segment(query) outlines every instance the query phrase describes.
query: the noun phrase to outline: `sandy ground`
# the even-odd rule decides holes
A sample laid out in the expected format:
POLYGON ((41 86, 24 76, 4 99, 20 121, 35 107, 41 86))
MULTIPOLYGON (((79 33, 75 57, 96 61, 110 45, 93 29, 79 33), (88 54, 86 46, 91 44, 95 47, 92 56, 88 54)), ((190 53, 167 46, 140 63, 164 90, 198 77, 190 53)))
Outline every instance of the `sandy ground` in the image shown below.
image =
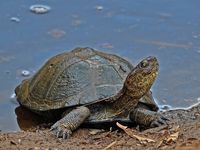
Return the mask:
POLYGON ((87 129, 81 128, 74 132, 73 136, 69 139, 65 140, 54 137, 47 128, 42 127, 33 129, 30 131, 25 131, 10 133, 0 133, 0 150, 9 149, 17 150, 16 149, 22 150, 26 149, 30 150, 47 149, 45 150, 74 149, 100 149, 127 150, 158 149, 169 149, 196 150, 200 149, 200 104, 188 110, 171 110, 167 112, 163 112, 163 115, 171 119, 169 125, 147 130, 140 132, 134 128, 126 128, 125 126, 121 125, 119 129, 114 131, 109 131, 93 129, 87 129))

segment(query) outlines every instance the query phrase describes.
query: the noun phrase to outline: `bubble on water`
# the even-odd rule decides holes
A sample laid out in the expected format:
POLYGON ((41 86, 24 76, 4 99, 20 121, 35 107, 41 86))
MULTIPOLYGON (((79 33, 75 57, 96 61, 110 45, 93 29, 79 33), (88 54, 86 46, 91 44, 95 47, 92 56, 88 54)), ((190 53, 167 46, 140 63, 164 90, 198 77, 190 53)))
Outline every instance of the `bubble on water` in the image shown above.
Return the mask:
POLYGON ((37 14, 43 14, 48 13, 51 9, 51 7, 46 5, 37 4, 35 5, 30 6, 30 11, 37 14))
POLYGON ((200 102, 200 97, 199 98, 198 96, 197 101, 200 102))
POLYGON ((30 71, 26 70, 22 70, 21 73, 22 76, 26 77, 30 75, 30 71))
POLYGON ((197 35, 193 35, 193 39, 194 38, 196 39, 200 37, 197 35))
POLYGON ((97 7, 96 5, 96 10, 100 11, 104 9, 104 7, 100 5, 98 5, 97 7))
POLYGON ((9 19, 13 22, 19 23, 20 21, 20 19, 16 17, 12 17, 9 19))

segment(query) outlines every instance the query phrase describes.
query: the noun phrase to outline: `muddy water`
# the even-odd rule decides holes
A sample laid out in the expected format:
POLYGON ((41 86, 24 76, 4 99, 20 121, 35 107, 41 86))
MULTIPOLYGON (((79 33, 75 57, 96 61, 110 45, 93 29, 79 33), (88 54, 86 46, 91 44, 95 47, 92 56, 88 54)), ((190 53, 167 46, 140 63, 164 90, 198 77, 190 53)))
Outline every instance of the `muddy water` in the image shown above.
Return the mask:
POLYGON ((15 86, 20 83, 22 79, 26 78, 21 75, 22 70, 29 70, 31 75, 50 57, 61 52, 70 50, 75 47, 82 47, 89 46, 107 52, 114 53, 126 58, 132 62, 135 63, 146 56, 153 55, 159 59, 160 65, 160 73, 158 78, 153 87, 153 92, 158 104, 162 107, 162 105, 169 105, 173 107, 188 107, 200 101, 200 22, 199 18, 200 14, 199 8, 200 2, 193 0, 188 1, 176 0, 151 0, 153 1, 144 0, 127 1, 115 0, 105 1, 107 0, 97 1, 81 0, 77 1, 71 0, 61 0, 58 2, 53 0, 43 1, 40 3, 50 6, 51 10, 45 14, 35 14, 28 9, 31 5, 36 4, 34 0, 20 0, 16 1, 1 1, 0 4, 0 96, 0 130, 5 131, 13 131, 20 130, 16 113, 25 116, 22 123, 31 126, 28 124, 34 124, 34 116, 30 115, 25 110, 19 110, 16 100, 12 96, 15 86))

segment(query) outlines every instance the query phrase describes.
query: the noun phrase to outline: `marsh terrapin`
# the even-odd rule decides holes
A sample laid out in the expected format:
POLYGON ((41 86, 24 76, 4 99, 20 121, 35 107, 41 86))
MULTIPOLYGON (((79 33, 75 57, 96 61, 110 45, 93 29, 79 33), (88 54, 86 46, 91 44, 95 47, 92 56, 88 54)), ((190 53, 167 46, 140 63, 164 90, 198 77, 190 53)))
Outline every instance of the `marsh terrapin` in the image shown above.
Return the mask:
POLYGON ((118 56, 97 51, 91 48, 77 48, 69 52, 63 53, 55 56, 48 60, 44 66, 32 77, 23 81, 15 90, 19 103, 23 106, 47 118, 56 118, 58 121, 50 129, 59 137, 67 138, 71 135, 72 131, 79 127, 82 123, 87 124, 91 124, 112 123, 117 121, 141 124, 147 126, 158 126, 161 124, 165 123, 163 118, 156 113, 158 108, 151 95, 150 89, 158 73, 159 65, 155 57, 148 57, 140 62, 137 66, 133 67, 128 61, 118 56))

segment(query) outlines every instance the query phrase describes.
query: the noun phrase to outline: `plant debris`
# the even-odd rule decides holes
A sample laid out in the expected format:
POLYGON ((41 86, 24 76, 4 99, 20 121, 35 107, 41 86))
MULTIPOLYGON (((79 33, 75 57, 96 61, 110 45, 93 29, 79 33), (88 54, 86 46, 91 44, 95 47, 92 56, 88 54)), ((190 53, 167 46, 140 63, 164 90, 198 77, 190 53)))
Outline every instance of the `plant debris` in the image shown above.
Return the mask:
POLYGON ((49 130, 50 124, 39 125, 34 131, 32 126, 31 129, 32 130, 9 133, 0 132, 0 149, 19 150, 50 149, 54 150, 77 149, 99 149, 112 150, 110 149, 119 150, 139 150, 137 149, 144 150, 148 149, 153 150, 155 149, 162 150, 160 149, 171 150, 171 149, 178 150, 182 149, 187 150, 192 149, 196 150, 200 149, 200 115, 198 115, 200 111, 200 104, 189 110, 173 110, 166 112, 161 113, 171 119, 171 121, 168 125, 155 128, 148 129, 143 131, 139 131, 134 128, 129 128, 125 126, 118 123, 119 128, 121 127, 122 130, 106 131, 99 133, 96 131, 92 132, 98 134, 91 135, 91 129, 84 128, 80 128, 73 133, 72 137, 66 140, 56 138, 49 130), (196 116, 197 116, 195 120, 191 119, 191 116, 196 116), (156 142, 151 142, 152 139, 156 142))
POLYGON ((148 138, 137 135, 136 134, 137 131, 135 130, 130 129, 126 126, 123 125, 117 122, 116 125, 120 128, 126 132, 124 133, 127 133, 130 137, 137 138, 135 139, 140 140, 138 141, 142 144, 146 144, 146 142, 155 142, 155 140, 148 138))
POLYGON ((104 130, 100 129, 90 129, 89 133, 92 135, 96 135, 96 134, 104 132, 104 130))
POLYGON ((116 142, 115 140, 114 142, 113 142, 104 148, 103 150, 106 150, 110 148, 117 143, 116 142))

